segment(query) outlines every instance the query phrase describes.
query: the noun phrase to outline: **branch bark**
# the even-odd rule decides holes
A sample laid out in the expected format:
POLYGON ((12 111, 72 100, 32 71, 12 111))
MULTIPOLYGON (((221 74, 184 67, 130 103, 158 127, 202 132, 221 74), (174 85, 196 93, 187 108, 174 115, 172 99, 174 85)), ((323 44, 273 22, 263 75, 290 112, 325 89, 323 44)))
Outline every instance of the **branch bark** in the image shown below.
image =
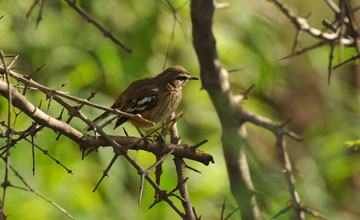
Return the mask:
MULTIPOLYGON (((45 113, 27 100, 27 98, 19 93, 11 85, 12 102, 13 106, 17 107, 30 117, 37 123, 41 125, 52 129, 66 136, 79 144, 82 149, 85 149, 103 146, 111 146, 103 136, 97 137, 86 135, 74 128, 72 126, 45 113)), ((167 149, 164 149, 166 153, 174 149, 173 155, 198 161, 206 165, 213 161, 212 156, 197 150, 194 151, 191 146, 183 145, 169 144, 167 149)), ((164 150, 162 145, 156 142, 152 142, 140 141, 139 143, 132 147, 132 149, 139 149, 151 152, 157 155, 163 154, 164 150)), ((108 136, 120 145, 121 149, 117 150, 129 150, 125 147, 138 141, 140 138, 117 136, 108 136)), ((8 85, 4 82, 0 81, 0 94, 7 98, 8 98, 8 85)))
MULTIPOLYGON (((189 193, 187 188, 185 170, 185 166, 186 166, 184 161, 181 157, 177 157, 175 156, 174 160, 176 168, 177 176, 178 180, 178 184, 177 188, 179 189, 181 196, 184 200, 182 202, 183 206, 185 210, 187 220, 191 220, 196 219, 196 216, 194 212, 194 208, 191 202, 189 193)), ((180 139, 178 134, 177 123, 176 123, 171 127, 170 131, 171 143, 173 144, 180 145, 180 139)), ((171 118, 175 118, 175 113, 172 113, 171 118)))
POLYGON ((241 217, 246 220, 257 219, 261 219, 259 210, 256 204, 256 200, 252 183, 246 160, 246 156, 243 152, 243 149, 247 143, 246 139, 238 133, 245 121, 236 120, 236 115, 243 110, 236 101, 231 93, 228 78, 228 72, 222 66, 217 54, 216 43, 212 30, 212 20, 215 8, 212 0, 191 0, 191 11, 193 43, 200 65, 201 79, 203 87, 207 91, 216 110, 222 126, 222 144, 228 172, 229 176, 232 194, 233 194, 241 211, 241 217))

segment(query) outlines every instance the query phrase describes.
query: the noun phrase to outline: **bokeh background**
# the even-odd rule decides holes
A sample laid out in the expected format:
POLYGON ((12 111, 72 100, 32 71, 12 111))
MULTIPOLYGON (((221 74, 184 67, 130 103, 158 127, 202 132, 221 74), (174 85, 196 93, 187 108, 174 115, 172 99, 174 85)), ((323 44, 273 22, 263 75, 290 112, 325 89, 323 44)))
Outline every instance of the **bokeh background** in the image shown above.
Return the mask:
MULTIPOLYGON (((216 11, 214 19, 214 28, 220 59, 228 70, 239 69, 229 74, 234 94, 241 93, 252 85, 256 86, 244 104, 245 108, 280 123, 291 117, 290 129, 304 136, 304 141, 300 144, 289 139, 287 144, 294 170, 296 185, 303 202, 331 219, 345 219, 354 220, 360 218, 360 169, 359 150, 355 145, 347 146, 347 142, 359 139, 359 104, 360 66, 353 62, 333 72, 331 84, 327 85, 327 65, 330 48, 325 46, 299 56, 284 60, 279 60, 290 53, 296 29, 274 5, 265 0, 250 1, 232 1, 229 8, 216 11)), ((171 35, 173 18, 164 1, 146 0, 133 1, 117 0, 77 0, 79 4, 101 23, 107 27, 134 52, 130 55, 114 44, 61 0, 47 0, 43 12, 43 19, 36 29, 36 23, 39 7, 35 8, 29 20, 25 16, 32 4, 32 0, 0 0, 0 15, 5 15, 0 21, 0 46, 6 54, 20 54, 14 70, 27 75, 43 64, 47 65, 33 79, 51 88, 55 88, 66 80, 72 79, 62 90, 84 99, 101 84, 100 69, 94 56, 99 58, 104 69, 106 81, 105 86, 92 101, 99 104, 110 106, 115 98, 130 82, 162 71, 171 35)), ((35 139, 35 143, 42 147, 73 171, 73 176, 40 152, 36 152, 36 174, 32 175, 31 144, 20 142, 11 152, 11 163, 34 189, 60 205, 77 218, 86 220, 105 219, 178 219, 176 213, 163 202, 148 210, 149 205, 153 203, 154 190, 145 183, 143 203, 140 208, 136 202, 140 179, 135 170, 121 158, 117 161, 96 192, 91 192, 113 156, 111 148, 101 149, 82 160, 78 146, 65 137, 55 140, 57 135, 49 129, 43 129, 35 139)), ((205 139, 210 141, 199 149, 214 155, 215 163, 207 166, 188 160, 189 165, 201 171, 202 175, 188 170, 188 186, 193 204, 202 219, 219 219, 223 200, 227 200, 226 215, 237 207, 231 195, 220 141, 221 131, 219 122, 206 92, 202 90, 200 82, 189 82, 184 90, 183 100, 178 110, 184 111, 185 115, 178 123, 181 141, 191 145, 205 139)), ((272 133, 248 124, 249 143, 254 150, 248 154, 253 177, 258 193, 261 214, 268 219, 286 206, 290 200, 282 173, 272 133)), ((189 1, 171 0, 175 7, 185 6, 179 11, 167 66, 178 64, 184 66, 194 75, 199 76, 199 66, 192 46, 189 1)), ((9 219, 67 219, 65 215, 48 203, 31 193, 9 187, 4 207, 9 219)), ((324 1, 305 0, 301 1, 283 1, 292 6, 301 17, 311 12, 309 22, 320 30, 322 18, 334 19, 324 1)), ((165 162, 161 186, 169 190, 174 189, 176 182, 173 161, 169 158, 165 162)), ((140 164, 147 167, 155 161, 155 157, 145 152, 130 152, 140 164)), ((32 90, 26 96, 37 106, 42 99, 42 109, 46 109, 47 101, 43 94, 32 90)), ((20 130, 29 126, 32 122, 22 113, 17 120, 15 128, 20 130)), ((7 120, 7 100, 0 97, 0 120, 7 120)), ((304 48, 318 41, 304 34, 298 46, 304 48)), ((56 118, 61 113, 60 105, 53 104, 49 113, 56 118)), ((93 119, 101 112, 84 107, 83 112, 93 119)), ((72 120, 71 125, 81 130, 85 125, 78 120, 72 120)), ((343 59, 350 57, 354 50, 345 47, 343 59)), ((22 185, 15 176, 10 173, 10 182, 15 185, 22 185)), ((107 131, 112 134, 123 135, 122 129, 112 130, 110 125, 107 131)), ((138 135, 131 125, 124 125, 130 135, 138 135)), ((293 219, 290 211, 277 219, 293 219)), ((5 166, 2 162, 0 179, 3 179, 5 166)), ((338 63, 339 53, 336 48, 334 61, 338 63)), ((239 215, 235 214, 229 219, 240 219, 239 215)), ((1 147, 6 143, 6 139, 0 139, 1 147)))

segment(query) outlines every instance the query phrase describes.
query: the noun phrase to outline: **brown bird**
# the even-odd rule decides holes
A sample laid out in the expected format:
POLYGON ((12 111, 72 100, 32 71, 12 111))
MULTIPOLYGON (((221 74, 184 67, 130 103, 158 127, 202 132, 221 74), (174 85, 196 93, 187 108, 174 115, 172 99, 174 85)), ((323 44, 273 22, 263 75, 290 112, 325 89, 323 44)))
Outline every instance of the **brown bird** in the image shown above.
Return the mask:
MULTIPOLYGON (((154 77, 149 77, 135 81, 128 86, 116 99, 111 108, 119 110, 127 113, 136 114, 141 114, 142 117, 157 124, 162 122, 168 118, 172 112, 174 112, 178 106, 182 97, 182 89, 188 80, 198 80, 198 78, 189 74, 189 72, 184 68, 178 65, 168 68, 154 77)), ((129 120, 136 128, 148 128, 152 126, 147 123, 143 122, 121 115, 117 119, 114 129, 129 120)), ((96 118, 93 122, 98 123, 109 116, 112 113, 105 112, 96 118)))

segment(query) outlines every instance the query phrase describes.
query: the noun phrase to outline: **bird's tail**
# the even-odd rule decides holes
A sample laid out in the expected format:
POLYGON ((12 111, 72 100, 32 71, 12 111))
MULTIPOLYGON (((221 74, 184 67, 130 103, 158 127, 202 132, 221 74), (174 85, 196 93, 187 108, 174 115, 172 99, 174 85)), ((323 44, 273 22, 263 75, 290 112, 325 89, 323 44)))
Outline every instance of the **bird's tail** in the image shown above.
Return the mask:
MULTIPOLYGON (((97 124, 99 123, 109 116, 110 116, 111 113, 108 112, 104 112, 104 113, 100 115, 92 121, 96 124, 97 124)), ((93 129, 92 127, 88 126, 83 130, 89 131, 93 129)))

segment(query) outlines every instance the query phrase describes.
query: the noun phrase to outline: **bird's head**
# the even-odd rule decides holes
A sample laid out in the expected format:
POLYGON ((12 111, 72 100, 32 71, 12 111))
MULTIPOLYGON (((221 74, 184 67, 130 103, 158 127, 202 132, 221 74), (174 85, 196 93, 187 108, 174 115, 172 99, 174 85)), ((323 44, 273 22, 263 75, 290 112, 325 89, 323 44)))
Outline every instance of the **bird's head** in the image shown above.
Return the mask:
POLYGON ((181 66, 177 65, 168 68, 161 73, 153 79, 158 80, 165 81, 166 83, 167 84, 177 89, 181 89, 189 80, 198 80, 198 78, 189 74, 189 72, 184 68, 181 66))

